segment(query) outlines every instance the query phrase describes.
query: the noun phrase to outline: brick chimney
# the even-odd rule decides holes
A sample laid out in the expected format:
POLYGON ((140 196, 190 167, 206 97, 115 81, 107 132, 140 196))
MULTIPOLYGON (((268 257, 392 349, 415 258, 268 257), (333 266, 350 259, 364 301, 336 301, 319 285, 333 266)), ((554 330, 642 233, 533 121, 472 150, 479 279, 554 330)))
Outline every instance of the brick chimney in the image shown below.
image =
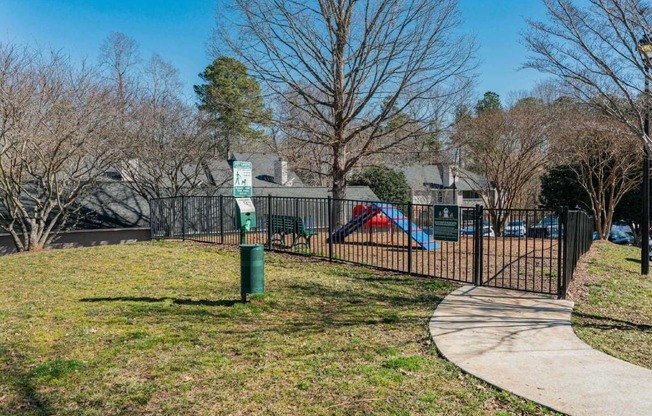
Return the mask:
POLYGON ((441 171, 442 173, 442 185, 446 188, 451 188, 453 185, 453 181, 457 182, 457 179, 459 179, 459 169, 457 165, 444 164, 441 171))
POLYGON ((283 159, 279 159, 274 162, 274 182, 282 186, 286 185, 288 181, 288 172, 287 161, 281 160, 283 159))

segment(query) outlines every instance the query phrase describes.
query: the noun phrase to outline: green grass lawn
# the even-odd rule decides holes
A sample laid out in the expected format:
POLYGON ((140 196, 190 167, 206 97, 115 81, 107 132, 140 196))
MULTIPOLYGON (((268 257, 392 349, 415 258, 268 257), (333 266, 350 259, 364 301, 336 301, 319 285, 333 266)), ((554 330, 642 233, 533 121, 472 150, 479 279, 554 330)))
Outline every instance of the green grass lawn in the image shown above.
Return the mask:
POLYGON ((596 252, 588 266, 588 272, 593 278, 586 283, 588 294, 585 299, 576 303, 573 318, 574 329, 578 336, 593 347, 632 363, 652 369, 652 276, 640 276, 640 248, 620 246, 605 242, 595 245, 596 252))
POLYGON ((246 304, 239 303, 239 258, 235 250, 196 244, 152 242, 140 244, 46 252, 0 257, 0 414, 364 414, 539 414, 547 411, 505 392, 501 392, 463 373, 438 355, 428 335, 427 322, 437 303, 453 288, 439 280, 422 280, 374 272, 356 267, 313 262, 296 257, 266 254, 266 294, 246 304))

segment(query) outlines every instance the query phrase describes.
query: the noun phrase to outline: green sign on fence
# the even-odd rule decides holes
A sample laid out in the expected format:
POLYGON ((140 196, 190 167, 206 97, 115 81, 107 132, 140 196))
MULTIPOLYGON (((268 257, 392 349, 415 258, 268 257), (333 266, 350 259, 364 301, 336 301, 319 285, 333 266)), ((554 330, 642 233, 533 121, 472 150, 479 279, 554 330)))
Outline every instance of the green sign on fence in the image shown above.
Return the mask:
POLYGON ((455 242, 459 241, 460 210, 458 205, 434 205, 434 216, 433 233, 432 237, 434 240, 455 242))
POLYGON ((233 196, 237 198, 244 198, 252 196, 252 162, 237 161, 233 161, 233 196))

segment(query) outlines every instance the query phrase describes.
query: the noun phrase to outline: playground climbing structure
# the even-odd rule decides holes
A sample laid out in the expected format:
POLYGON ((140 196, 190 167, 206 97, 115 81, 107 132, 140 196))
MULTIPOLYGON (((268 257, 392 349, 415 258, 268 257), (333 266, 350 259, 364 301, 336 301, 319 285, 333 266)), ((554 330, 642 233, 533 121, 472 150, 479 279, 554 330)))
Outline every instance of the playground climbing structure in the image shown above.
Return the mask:
POLYGON ((413 223, 410 224, 409 219, 399 210, 391 204, 385 203, 373 203, 364 210, 351 218, 351 220, 335 231, 330 237, 333 243, 344 243, 346 237, 357 231, 363 227, 368 223, 373 221, 375 217, 383 215, 389 219, 396 227, 409 234, 410 238, 422 249, 427 250, 435 250, 441 248, 424 230, 413 223))

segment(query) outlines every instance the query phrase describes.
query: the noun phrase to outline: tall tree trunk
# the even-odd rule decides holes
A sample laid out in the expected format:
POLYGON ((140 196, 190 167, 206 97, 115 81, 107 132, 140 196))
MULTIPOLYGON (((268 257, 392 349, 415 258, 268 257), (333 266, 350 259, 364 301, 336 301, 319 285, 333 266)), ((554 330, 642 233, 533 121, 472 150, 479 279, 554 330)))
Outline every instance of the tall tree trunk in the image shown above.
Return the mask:
POLYGON ((15 248, 17 252, 21 252, 25 251, 25 246, 18 233, 10 227, 9 232, 11 237, 13 241, 15 248))
POLYGON ((333 209, 331 221, 334 227, 338 228, 344 224, 343 208, 344 204, 343 200, 346 198, 347 183, 346 172, 344 167, 345 165, 342 155, 335 154, 332 175, 332 181, 333 209))
POLYGON ((36 219, 28 221, 30 229, 28 233, 25 237, 26 241, 25 242, 26 249, 29 251, 37 251, 42 250, 45 246, 46 236, 43 235, 45 227, 41 222, 36 219))

